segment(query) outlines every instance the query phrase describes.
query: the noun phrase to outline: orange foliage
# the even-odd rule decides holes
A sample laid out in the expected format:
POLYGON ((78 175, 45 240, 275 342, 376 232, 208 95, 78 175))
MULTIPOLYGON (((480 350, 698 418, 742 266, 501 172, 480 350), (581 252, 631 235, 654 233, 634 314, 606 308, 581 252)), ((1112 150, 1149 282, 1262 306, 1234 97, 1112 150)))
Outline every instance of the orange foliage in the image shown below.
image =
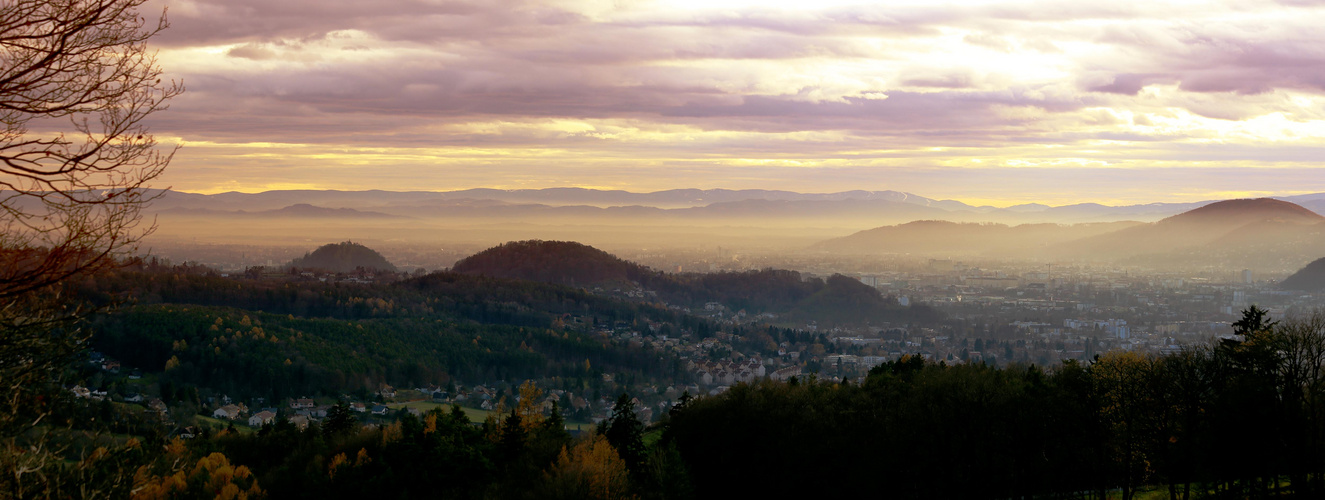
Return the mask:
POLYGON ((547 496, 558 498, 576 498, 602 500, 631 499, 636 498, 630 492, 630 485, 627 468, 625 463, 603 435, 593 434, 577 442, 569 450, 563 447, 556 462, 545 474, 548 488, 547 496))

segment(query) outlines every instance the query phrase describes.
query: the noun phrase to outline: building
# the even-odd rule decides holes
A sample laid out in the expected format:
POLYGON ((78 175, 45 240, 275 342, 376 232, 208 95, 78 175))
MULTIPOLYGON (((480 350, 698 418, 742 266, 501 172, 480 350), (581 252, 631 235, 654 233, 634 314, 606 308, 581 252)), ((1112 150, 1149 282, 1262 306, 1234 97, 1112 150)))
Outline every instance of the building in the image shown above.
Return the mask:
POLYGON ((234 420, 240 417, 241 409, 238 405, 230 404, 218 408, 214 411, 212 416, 219 419, 234 420))
POLYGON ((249 427, 260 427, 274 421, 276 416, 273 412, 265 410, 251 416, 248 420, 249 427))

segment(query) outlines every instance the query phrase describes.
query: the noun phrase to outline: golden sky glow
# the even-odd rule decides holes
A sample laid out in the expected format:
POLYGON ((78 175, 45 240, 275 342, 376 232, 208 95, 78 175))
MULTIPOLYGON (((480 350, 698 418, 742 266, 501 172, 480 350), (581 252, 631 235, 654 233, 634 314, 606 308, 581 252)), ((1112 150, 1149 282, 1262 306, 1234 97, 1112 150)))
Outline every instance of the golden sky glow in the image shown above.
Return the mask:
POLYGON ((190 89, 152 122, 158 138, 185 144, 164 180, 178 190, 201 192, 318 189, 450 190, 477 187, 516 188, 590 186, 642 191, 681 188, 783 189, 796 191, 895 190, 984 204, 1183 201, 1325 191, 1325 38, 1318 36, 1325 9, 1295 2, 894 2, 726 0, 548 1, 160 0, 149 8, 168 7, 173 27, 155 40, 162 67, 190 89))

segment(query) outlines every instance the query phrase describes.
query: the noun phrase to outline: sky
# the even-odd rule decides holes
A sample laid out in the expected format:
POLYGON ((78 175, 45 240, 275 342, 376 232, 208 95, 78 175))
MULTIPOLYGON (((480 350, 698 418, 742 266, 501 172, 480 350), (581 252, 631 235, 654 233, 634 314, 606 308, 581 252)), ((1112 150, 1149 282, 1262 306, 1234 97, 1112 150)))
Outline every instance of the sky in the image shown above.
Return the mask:
POLYGON ((282 189, 366 189, 443 191, 481 187, 512 189, 575 186, 644 192, 676 188, 780 189, 803 192, 896 190, 979 205, 1172 202, 1325 192, 1325 3, 1308 0, 1207 2, 1055 1, 895 2, 736 0, 148 0, 144 13, 167 8, 171 27, 150 41, 168 78, 182 79, 188 91, 149 121, 158 142, 184 145, 160 182, 182 191, 206 193, 282 189))

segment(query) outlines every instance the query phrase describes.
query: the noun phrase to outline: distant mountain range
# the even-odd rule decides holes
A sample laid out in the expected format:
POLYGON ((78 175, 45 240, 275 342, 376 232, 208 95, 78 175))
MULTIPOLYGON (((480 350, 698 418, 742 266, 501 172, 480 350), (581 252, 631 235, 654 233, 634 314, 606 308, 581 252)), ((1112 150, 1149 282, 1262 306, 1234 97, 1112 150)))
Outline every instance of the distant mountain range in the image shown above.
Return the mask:
POLYGON ((891 254, 905 253, 950 256, 1024 257, 1069 260, 1098 260, 1170 266, 1215 265, 1252 267, 1269 262, 1280 263, 1318 254, 1325 248, 1325 217, 1296 204, 1280 200, 1264 198, 1224 201, 1208 204, 1152 223, 1124 222, 1066 225, 1048 224, 1001 225, 922 221, 861 231, 846 237, 827 240, 812 246, 815 251, 846 254, 891 254))
POLYGON ((366 241, 491 245, 505 241, 533 239, 582 241, 603 248, 691 248, 716 246, 860 254, 963 255, 1009 258, 1092 259, 1136 264, 1249 265, 1258 261, 1280 271, 1296 269, 1319 254, 1310 246, 1325 243, 1321 225, 1313 219, 1325 210, 1325 193, 1230 203, 1217 200, 1187 203, 1157 203, 1117 206, 1087 203, 1058 206, 1032 203, 1000 208, 935 199, 898 191, 848 191, 836 193, 803 193, 769 190, 682 189, 644 193, 576 188, 527 190, 474 189, 448 192, 333 191, 301 190, 212 194, 163 192, 150 208, 158 222, 157 238, 255 244, 294 244, 350 238, 366 241))
MULTIPOLYGON (((231 192, 208 195, 169 191, 153 203, 154 212, 200 215, 202 211, 312 217, 332 214, 306 212, 310 208, 362 210, 373 216, 450 217, 641 217, 691 219, 697 218, 766 216, 789 217, 871 217, 897 223, 923 219, 938 219, 959 222, 993 222, 1015 224, 1042 222, 1057 223, 1108 222, 1126 220, 1153 221, 1197 208, 1220 200, 1186 203, 1157 203, 1117 206, 1088 203, 1059 206, 1026 204, 1003 208, 969 205, 955 200, 938 200, 900 191, 849 191, 833 193, 801 193, 774 190, 680 189, 646 193, 578 188, 552 188, 517 190, 477 189, 443 192, 287 190, 252 193, 231 192), (304 212, 285 210, 304 206, 304 212)), ((1278 198, 1317 212, 1325 212, 1325 193, 1278 198)))
POLYGON ((244 210, 230 211, 205 208, 189 208, 181 207, 169 208, 162 210, 158 209, 158 213, 177 215, 208 216, 260 217, 297 218, 398 218, 402 216, 369 211, 363 211, 350 208, 330 208, 320 207, 304 203, 299 203, 282 208, 249 212, 244 210))

